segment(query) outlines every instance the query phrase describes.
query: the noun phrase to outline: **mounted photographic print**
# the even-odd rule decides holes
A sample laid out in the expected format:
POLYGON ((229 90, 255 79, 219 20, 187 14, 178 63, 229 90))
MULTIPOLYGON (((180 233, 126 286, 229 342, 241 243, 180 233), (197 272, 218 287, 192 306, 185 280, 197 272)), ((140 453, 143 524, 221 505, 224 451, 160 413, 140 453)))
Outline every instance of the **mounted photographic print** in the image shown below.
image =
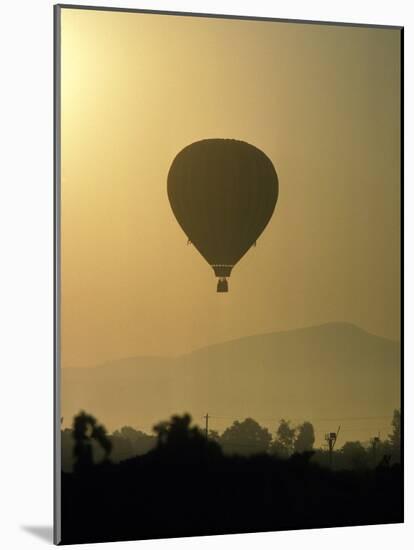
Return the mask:
POLYGON ((56 262, 55 345, 55 543, 69 544, 392 523, 403 522, 401 305, 402 75, 402 28, 60 5, 55 7, 55 251, 56 262))

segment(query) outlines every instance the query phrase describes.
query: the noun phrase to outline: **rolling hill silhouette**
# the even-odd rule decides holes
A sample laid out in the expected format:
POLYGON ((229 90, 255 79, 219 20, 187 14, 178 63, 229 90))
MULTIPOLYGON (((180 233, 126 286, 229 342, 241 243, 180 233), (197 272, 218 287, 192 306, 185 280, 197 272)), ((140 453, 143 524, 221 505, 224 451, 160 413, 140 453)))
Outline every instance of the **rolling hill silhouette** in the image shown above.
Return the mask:
MULTIPOLYGON (((62 368, 62 416, 72 418, 81 408, 91 411, 111 430, 123 425, 130 425, 145 428, 148 432, 153 424, 175 413, 190 412, 197 423, 202 423, 202 416, 207 411, 213 416, 211 428, 221 431, 234 420, 251 416, 274 431, 277 420, 282 417, 294 420, 311 420, 320 431, 336 428, 338 418, 374 416, 391 416, 393 409, 400 407, 400 344, 368 333, 353 325, 345 323, 332 323, 324 325, 288 331, 252 336, 210 346, 176 358, 162 357, 136 357, 114 361, 92 368, 62 368), (329 426, 317 419, 334 419, 329 426)), ((354 423, 344 430, 343 439, 368 439, 374 433, 368 433, 371 426, 374 432, 389 422, 385 419, 369 424, 365 434, 354 423)))

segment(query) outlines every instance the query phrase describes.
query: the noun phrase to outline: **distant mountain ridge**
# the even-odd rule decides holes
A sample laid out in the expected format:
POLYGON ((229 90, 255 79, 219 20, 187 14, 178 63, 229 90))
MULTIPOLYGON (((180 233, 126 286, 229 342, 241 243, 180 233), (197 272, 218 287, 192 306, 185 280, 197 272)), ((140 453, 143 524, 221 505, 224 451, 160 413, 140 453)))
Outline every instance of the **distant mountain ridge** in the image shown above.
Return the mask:
MULTIPOLYGON (((94 368, 62 368, 62 415, 68 419, 81 409, 89 410, 111 429, 127 424, 148 429, 155 423, 175 413, 190 412, 199 425, 206 411, 212 416, 212 428, 222 430, 234 420, 250 416, 273 429, 278 418, 305 419, 365 417, 378 417, 378 422, 366 426, 367 436, 370 429, 384 428, 385 416, 391 417, 393 409, 400 406, 400 343, 367 333, 354 325, 344 323, 330 323, 324 325, 246 337, 212 345, 178 357, 136 357, 109 362, 94 368)), ((347 429, 349 438, 365 439, 360 425, 354 425, 347 429)), ((325 425, 314 424, 319 430, 325 429, 325 425)))

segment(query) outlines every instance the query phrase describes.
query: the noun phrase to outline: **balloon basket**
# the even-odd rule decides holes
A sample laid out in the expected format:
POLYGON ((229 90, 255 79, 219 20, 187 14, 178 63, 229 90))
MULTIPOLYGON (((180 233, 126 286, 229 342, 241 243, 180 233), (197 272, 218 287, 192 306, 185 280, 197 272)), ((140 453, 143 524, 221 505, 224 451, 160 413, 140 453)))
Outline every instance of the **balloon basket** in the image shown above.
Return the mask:
POLYGON ((226 278, 220 278, 217 284, 217 292, 220 293, 228 292, 228 283, 226 278))

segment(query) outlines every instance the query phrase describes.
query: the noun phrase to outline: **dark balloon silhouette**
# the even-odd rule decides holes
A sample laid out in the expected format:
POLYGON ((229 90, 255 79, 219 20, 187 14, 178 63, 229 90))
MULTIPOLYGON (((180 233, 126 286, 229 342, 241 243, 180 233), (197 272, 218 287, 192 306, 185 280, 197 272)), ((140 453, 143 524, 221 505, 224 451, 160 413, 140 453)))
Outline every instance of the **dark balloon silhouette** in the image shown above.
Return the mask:
POLYGON ((271 160, 259 149, 245 142, 232 139, 206 139, 187 146, 175 157, 168 174, 168 196, 174 215, 187 237, 213 269, 218 281, 217 292, 228 292, 228 282, 232 269, 237 263, 256 242, 270 220, 275 208, 278 196, 278 178, 271 160))

